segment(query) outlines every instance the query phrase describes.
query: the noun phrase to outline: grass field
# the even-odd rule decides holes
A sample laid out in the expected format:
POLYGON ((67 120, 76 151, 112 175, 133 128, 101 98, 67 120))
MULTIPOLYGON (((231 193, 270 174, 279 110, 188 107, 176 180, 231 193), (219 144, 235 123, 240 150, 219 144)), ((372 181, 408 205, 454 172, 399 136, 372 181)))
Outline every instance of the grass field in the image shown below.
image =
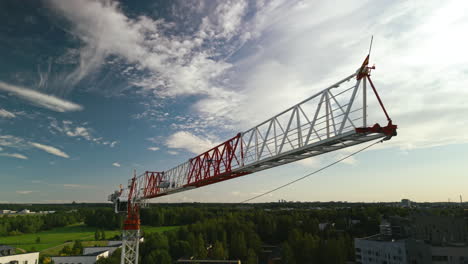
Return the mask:
MULTIPOLYGON (((57 255, 60 250, 66 245, 72 246, 74 240, 81 240, 84 246, 92 246, 97 245, 101 246, 106 245, 107 241, 94 241, 94 233, 96 228, 92 227, 88 227, 83 224, 77 224, 31 234, 24 234, 16 236, 12 236, 0 237, 0 244, 10 245, 28 251, 41 251, 41 253, 51 255, 57 255), (36 243, 37 237, 40 237, 40 243, 36 243)), ((142 226, 142 230, 146 233, 162 232, 179 228, 177 226, 161 227, 142 226)), ((107 238, 111 238, 117 235, 120 235, 121 231, 119 230, 106 230, 105 234, 107 238)))

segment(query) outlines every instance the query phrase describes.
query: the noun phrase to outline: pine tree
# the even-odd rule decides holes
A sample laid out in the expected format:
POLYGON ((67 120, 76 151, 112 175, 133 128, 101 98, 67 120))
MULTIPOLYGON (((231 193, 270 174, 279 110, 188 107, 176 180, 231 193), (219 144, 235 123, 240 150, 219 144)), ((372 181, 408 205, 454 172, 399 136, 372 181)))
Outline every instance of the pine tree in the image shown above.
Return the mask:
POLYGON ((212 253, 212 258, 218 260, 224 260, 226 257, 225 251, 222 242, 218 241, 217 240, 214 244, 214 245, 211 255, 212 253))
POLYGON ((199 234, 198 235, 196 241, 196 247, 195 245, 196 250, 195 255, 198 259, 202 259, 206 258, 207 254, 207 252, 205 242, 201 233, 199 234))
POLYGON ((72 248, 72 254, 75 255, 79 255, 83 253, 83 247, 81 241, 77 240, 76 240, 72 248))
POLYGON ((246 259, 247 255, 247 248, 244 233, 242 232, 236 232, 232 235, 231 239, 230 248, 231 257, 235 259, 246 259))
POLYGON ((257 261, 257 256, 255 252, 252 248, 249 248, 248 253, 247 260, 247 264, 258 264, 257 261))
POLYGON ((288 242, 284 242, 282 248, 282 263, 287 264, 296 264, 293 251, 291 247, 288 242))

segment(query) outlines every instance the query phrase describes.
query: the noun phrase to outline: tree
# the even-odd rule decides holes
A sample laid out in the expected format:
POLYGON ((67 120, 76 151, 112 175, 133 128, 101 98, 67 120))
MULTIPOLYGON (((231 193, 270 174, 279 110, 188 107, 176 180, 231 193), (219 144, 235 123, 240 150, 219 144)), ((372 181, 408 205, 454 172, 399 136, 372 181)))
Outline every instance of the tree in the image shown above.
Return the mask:
POLYGON ((183 257, 184 257, 188 258, 192 256, 192 249, 190 244, 186 241, 181 240, 177 240, 174 244, 174 246, 170 248, 171 250, 171 255, 176 259, 183 257))
POLYGON ((105 231, 103 230, 101 230, 101 240, 105 240, 106 238, 105 231))
POLYGON ((293 251, 291 247, 288 242, 284 242, 282 248, 282 263, 287 264, 296 264, 293 251))
POLYGON ((245 259, 247 256, 247 249, 246 244, 245 237, 243 232, 238 231, 233 233, 231 237, 230 250, 231 257, 235 259, 245 259))
POLYGON ((69 245, 65 245, 59 253, 60 256, 68 256, 72 254, 72 250, 69 245))
POLYGON ((207 254, 206 245, 205 247, 205 242, 201 233, 199 234, 198 234, 194 248, 195 248, 195 257, 199 259, 203 259, 206 258, 207 254))
POLYGON ((81 241, 77 240, 76 240, 72 248, 72 254, 75 255, 79 255, 83 253, 83 247, 81 241))
POLYGON ((162 249, 152 250, 147 256, 144 256, 142 260, 142 264, 156 264, 154 263, 161 264, 172 264, 172 260, 171 257, 167 251, 168 250, 162 249))
POLYGON ((218 241, 216 241, 212 250, 212 258, 218 260, 224 260, 226 257, 226 255, 224 247, 222 242, 218 241))
POLYGON ((100 236, 99 230, 97 228, 94 234, 94 237, 96 241, 99 240, 100 236))
POLYGON ((255 252, 252 248, 249 248, 247 258, 247 264, 258 264, 257 261, 257 256, 255 252))

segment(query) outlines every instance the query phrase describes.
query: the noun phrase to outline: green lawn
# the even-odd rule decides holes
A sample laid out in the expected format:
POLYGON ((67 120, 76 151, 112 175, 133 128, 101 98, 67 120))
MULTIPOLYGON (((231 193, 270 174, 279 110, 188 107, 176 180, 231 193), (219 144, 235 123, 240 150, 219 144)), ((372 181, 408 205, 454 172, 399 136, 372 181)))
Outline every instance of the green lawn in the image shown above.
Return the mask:
MULTIPOLYGON (((48 231, 44 231, 32 234, 24 234, 16 236, 10 236, 0 237, 0 244, 4 244, 9 245, 29 251, 40 251, 45 254, 52 255, 56 255, 66 244, 72 246, 72 242, 69 241, 79 240, 84 241, 83 246, 92 246, 97 245, 102 246, 106 244, 106 241, 94 241, 94 233, 96 228, 92 227, 88 227, 83 224, 76 224, 65 227, 52 229, 48 231), (40 236, 40 243, 36 243, 36 238, 40 236)), ((146 233, 162 232, 178 228, 177 226, 161 227, 142 226, 142 230, 146 233)), ((121 230, 106 230, 105 234, 107 238, 111 238, 121 233, 121 230)))

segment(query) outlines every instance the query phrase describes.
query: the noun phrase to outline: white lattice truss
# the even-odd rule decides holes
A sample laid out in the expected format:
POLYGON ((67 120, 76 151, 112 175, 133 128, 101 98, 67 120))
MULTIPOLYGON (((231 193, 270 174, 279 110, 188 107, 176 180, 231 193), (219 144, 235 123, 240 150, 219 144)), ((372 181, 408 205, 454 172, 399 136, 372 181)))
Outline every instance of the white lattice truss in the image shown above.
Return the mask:
MULTIPOLYGON (((356 127, 367 127, 368 112, 367 91, 367 78, 356 78, 359 71, 349 76, 248 130, 240 134, 240 139, 235 150, 235 158, 228 168, 225 163, 217 161, 218 170, 231 172, 227 175, 223 175, 219 177, 232 177, 232 175, 243 175, 281 165, 380 138, 385 137, 384 133, 356 133, 356 127)), ((147 192, 149 178, 144 174, 137 177, 134 202, 144 203, 146 199, 196 188, 190 175, 193 169, 192 159, 164 172, 157 184, 158 194, 148 197, 147 192)), ((211 175, 215 173, 215 166, 206 166, 206 162, 214 162, 210 160, 204 160, 205 164, 199 165, 208 168, 203 173, 211 175)), ((125 190, 120 195, 121 200, 126 199, 125 190)))
POLYGON ((140 242, 139 230, 123 230, 122 237, 123 235, 122 244, 121 264, 137 264, 138 262, 139 250, 139 240, 140 242))

